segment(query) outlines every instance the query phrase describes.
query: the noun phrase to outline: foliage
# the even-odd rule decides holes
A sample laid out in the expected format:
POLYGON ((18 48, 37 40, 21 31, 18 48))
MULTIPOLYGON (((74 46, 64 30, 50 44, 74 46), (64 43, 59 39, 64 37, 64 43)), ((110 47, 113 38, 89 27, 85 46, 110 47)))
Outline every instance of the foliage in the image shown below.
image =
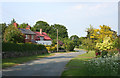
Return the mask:
POLYGON ((93 50, 95 46, 95 44, 94 44, 92 39, 88 38, 84 39, 82 42, 82 46, 84 46, 84 48, 88 50, 89 52, 89 50, 93 50))
POLYGON ((50 36, 52 39, 56 39, 57 35, 57 28, 58 30, 58 35, 59 39, 62 38, 68 37, 68 33, 66 27, 62 25, 58 24, 55 24, 50 26, 47 22, 43 21, 37 21, 35 25, 33 26, 32 30, 35 29, 33 30, 40 31, 40 27, 42 30, 42 31, 47 33, 49 37, 50 36))
POLYGON ((79 40, 79 44, 82 45, 84 39, 86 39, 86 37, 80 37, 79 40))
POLYGON ((44 45, 38 44, 24 43, 16 43, 18 44, 14 43, 7 43, 3 42, 2 45, 2 51, 5 52, 32 52, 39 51, 45 49, 46 49, 44 45))
POLYGON ((114 48, 113 45, 112 41, 111 43, 111 38, 110 37, 106 37, 104 38, 102 43, 98 43, 96 44, 96 48, 97 48, 102 51, 110 50, 114 48))
POLYGON ((85 62, 85 65, 87 65, 86 68, 89 73, 90 71, 89 76, 91 73, 91 75, 95 74, 97 76, 114 76, 118 75, 118 70, 119 66, 118 62, 116 62, 118 59, 118 57, 112 57, 110 58, 101 58, 93 59, 87 62, 85 62))
POLYGON ((57 49, 57 45, 54 46, 46 45, 47 50, 50 51, 56 51, 57 49))
POLYGON ((8 26, 5 31, 4 36, 4 41, 7 42, 12 42, 16 43, 19 42, 23 42, 24 40, 23 33, 22 35, 21 31, 13 26, 8 26))
POLYGON ((118 49, 120 49, 120 37, 118 36, 113 42, 113 46, 118 49))
POLYGON ((68 35, 67 28, 63 25, 57 24, 53 24, 55 25, 51 25, 52 31, 50 31, 50 34, 55 36, 56 39, 57 33, 57 32, 56 32, 58 28, 58 38, 59 37, 64 38, 68 37, 68 35))
POLYGON ((62 77, 64 78, 64 76, 118 76, 119 78, 119 66, 118 57, 106 58, 94 58, 95 56, 94 51, 90 51, 89 53, 85 53, 81 55, 78 55, 80 56, 74 58, 70 61, 68 63, 66 66, 67 69, 62 73, 62 77))
POLYGON ((93 35, 92 33, 90 37, 91 38, 95 40, 95 42, 102 42, 105 36, 110 37, 113 41, 117 36, 117 35, 115 31, 111 30, 112 29, 108 26, 105 25, 101 26, 100 24, 100 28, 102 29, 94 29, 93 35))
POLYGON ((75 46, 79 46, 80 44, 79 37, 77 35, 73 35, 70 37, 70 41, 71 39, 73 41, 75 46))
POLYGON ((5 30, 7 27, 6 23, 2 23, 1 25, 0 23, 0 32, 2 36, 2 40, 3 39, 5 31, 5 30))
POLYGON ((20 24, 18 28, 26 28, 28 25, 28 23, 24 23, 20 24))
POLYGON ((115 56, 118 52, 117 48, 113 48, 115 49, 108 50, 108 56, 115 56))
POLYGON ((44 32, 49 33, 50 29, 50 27, 48 23, 43 21, 37 21, 35 25, 34 24, 34 29, 35 27, 36 31, 40 31, 41 28, 44 32))
POLYGON ((14 18, 10 21, 12 22, 8 25, 13 25, 15 22, 16 24, 16 22, 14 18))
POLYGON ((87 38, 90 38, 91 34, 92 35, 94 31, 94 29, 92 25, 89 26, 91 27, 86 29, 87 34, 87 38))
POLYGON ((73 41, 69 41, 64 44, 64 48, 68 51, 73 51, 75 47, 74 42, 73 41))

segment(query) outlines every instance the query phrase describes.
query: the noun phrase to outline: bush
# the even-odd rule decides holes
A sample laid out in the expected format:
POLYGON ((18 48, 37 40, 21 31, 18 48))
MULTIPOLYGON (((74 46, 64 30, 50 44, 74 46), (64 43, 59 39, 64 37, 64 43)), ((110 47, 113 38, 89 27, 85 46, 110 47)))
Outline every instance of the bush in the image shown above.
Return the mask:
POLYGON ((24 42, 24 36, 19 29, 18 29, 13 26, 8 26, 5 31, 4 36, 4 41, 7 42, 11 42, 15 43, 20 42, 18 43, 24 42))
POLYGON ((57 49, 57 45, 54 46, 46 45, 47 50, 50 51, 56 51, 57 49))
POLYGON ((113 56, 118 53, 118 51, 116 47, 115 49, 109 50, 108 51, 109 56, 113 56))
POLYGON ((67 44, 65 46, 66 50, 69 51, 73 51, 75 47, 74 44, 74 42, 72 41, 71 41, 67 42, 67 44))

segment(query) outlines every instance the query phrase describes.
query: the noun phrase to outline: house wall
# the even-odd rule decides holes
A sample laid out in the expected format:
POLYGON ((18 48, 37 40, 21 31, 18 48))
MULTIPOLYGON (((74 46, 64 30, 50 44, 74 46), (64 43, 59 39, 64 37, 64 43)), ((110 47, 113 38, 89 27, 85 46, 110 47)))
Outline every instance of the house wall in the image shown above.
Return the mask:
POLYGON ((53 44, 52 43, 52 41, 37 41, 36 40, 37 44, 49 45, 53 44))
MULTIPOLYGON (((25 42, 31 42, 32 38, 33 37, 30 35, 28 35, 28 39, 27 40, 25 35, 25 42)), ((33 39, 34 41, 35 39, 35 35, 32 35, 34 36, 33 39)))

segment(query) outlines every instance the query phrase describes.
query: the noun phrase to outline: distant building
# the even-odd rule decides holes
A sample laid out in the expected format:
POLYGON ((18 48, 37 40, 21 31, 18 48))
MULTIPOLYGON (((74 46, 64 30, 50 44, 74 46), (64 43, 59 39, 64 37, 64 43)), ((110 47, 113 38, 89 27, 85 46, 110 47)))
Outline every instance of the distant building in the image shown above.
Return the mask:
POLYGON ((26 28, 26 29, 16 27, 19 25, 16 23, 14 23, 14 26, 20 30, 24 35, 25 39, 23 40, 26 42, 30 42, 40 44, 47 45, 51 45, 52 43, 52 39, 46 34, 48 33, 42 32, 42 29, 40 29, 40 32, 34 32, 30 30, 32 28, 28 25, 26 28))
POLYGON ((30 29, 31 27, 29 25, 25 28, 27 29, 18 28, 17 25, 19 24, 15 23, 14 22, 14 26, 20 30, 24 35, 25 39, 23 40, 26 42, 31 42, 36 43, 35 40, 35 38, 36 34, 32 31, 30 29))
POLYGON ((50 45, 52 44, 52 39, 46 34, 48 33, 42 32, 42 29, 40 29, 40 32, 33 32, 36 33, 35 39, 37 43, 37 44, 50 45))

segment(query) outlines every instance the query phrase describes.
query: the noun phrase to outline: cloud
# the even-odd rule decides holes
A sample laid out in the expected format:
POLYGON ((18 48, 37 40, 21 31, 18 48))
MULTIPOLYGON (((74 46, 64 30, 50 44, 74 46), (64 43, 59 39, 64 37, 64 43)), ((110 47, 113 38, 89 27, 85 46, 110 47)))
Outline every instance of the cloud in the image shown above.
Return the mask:
POLYGON ((86 6, 83 4, 79 4, 81 5, 76 5, 72 7, 73 11, 75 9, 76 10, 80 10, 85 8, 86 6))
POLYGON ((67 11, 66 9, 66 13, 74 14, 77 15, 77 14, 81 17, 85 16, 84 17, 84 18, 87 17, 87 18, 90 17, 95 16, 93 17, 97 16, 95 17, 99 16, 114 13, 111 11, 116 10, 117 10, 117 3, 113 2, 105 2, 103 3, 89 3, 81 4, 81 3, 70 7, 67 11))

